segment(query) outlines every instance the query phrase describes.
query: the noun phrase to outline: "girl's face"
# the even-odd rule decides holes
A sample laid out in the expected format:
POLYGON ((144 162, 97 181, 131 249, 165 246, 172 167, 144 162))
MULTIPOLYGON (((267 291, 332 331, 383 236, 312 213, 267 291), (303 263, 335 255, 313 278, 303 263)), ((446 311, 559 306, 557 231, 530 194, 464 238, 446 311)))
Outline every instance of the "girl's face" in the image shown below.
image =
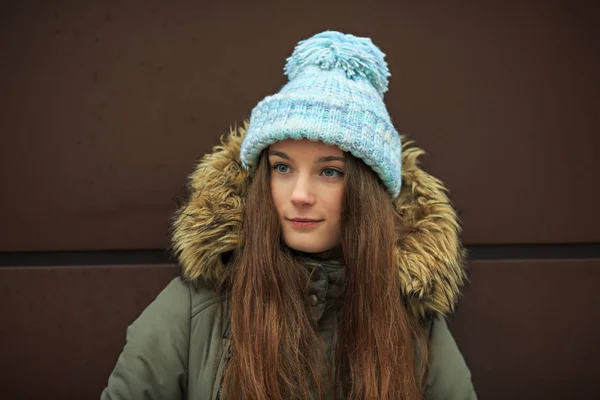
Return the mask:
POLYGON ((341 231, 341 212, 344 183, 344 172, 345 162, 342 150, 337 147, 305 139, 301 140, 288 139, 274 143, 268 149, 271 189, 272 195, 282 228, 282 233, 285 244, 293 249, 309 253, 317 253, 330 249, 339 243, 341 231))

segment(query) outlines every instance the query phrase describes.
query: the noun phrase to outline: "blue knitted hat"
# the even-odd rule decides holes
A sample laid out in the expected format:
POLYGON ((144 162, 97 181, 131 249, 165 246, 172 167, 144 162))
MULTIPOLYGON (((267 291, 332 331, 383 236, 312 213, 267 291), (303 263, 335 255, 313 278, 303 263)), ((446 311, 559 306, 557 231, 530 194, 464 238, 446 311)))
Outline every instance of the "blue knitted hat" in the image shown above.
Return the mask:
POLYGON ((264 98, 252 111, 247 133, 241 147, 241 159, 244 167, 253 171, 262 151, 274 142, 287 139, 307 139, 337 146, 362 160, 376 172, 394 200, 398 195, 401 187, 401 140, 392 123, 383 100, 383 95, 387 90, 389 72, 384 54, 369 39, 333 31, 325 31, 298 43, 284 70, 290 80, 278 93, 264 98))

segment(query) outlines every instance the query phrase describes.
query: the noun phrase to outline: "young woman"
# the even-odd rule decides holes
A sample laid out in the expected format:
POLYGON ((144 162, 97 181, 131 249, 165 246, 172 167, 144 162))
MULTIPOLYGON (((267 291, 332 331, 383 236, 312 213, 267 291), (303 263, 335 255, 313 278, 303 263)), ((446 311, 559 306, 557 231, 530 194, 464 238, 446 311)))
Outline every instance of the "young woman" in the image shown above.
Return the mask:
POLYGON ((423 152, 399 136, 391 122, 383 100, 389 74, 383 53, 368 39, 327 31, 300 42, 284 68, 290 80, 276 95, 266 97, 254 108, 249 123, 233 131, 213 152, 204 157, 191 177, 191 196, 174 219, 173 242, 182 267, 182 277, 173 280, 128 329, 126 344, 101 399, 475 399, 468 369, 443 319, 451 314, 464 281, 464 253, 459 240, 460 225, 441 182, 419 168, 417 159, 423 152))

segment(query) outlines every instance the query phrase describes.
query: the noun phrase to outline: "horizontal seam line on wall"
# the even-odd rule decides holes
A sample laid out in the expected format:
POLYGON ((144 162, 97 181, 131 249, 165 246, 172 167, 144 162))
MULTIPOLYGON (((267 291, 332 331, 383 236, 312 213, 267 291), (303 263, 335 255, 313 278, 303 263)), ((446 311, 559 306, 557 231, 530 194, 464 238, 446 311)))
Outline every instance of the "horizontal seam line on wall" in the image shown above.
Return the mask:
POLYGON ((488 260, 539 260, 590 259, 596 259, 600 258, 600 243, 583 243, 571 244, 560 243, 558 244, 519 244, 497 245, 475 245, 467 246, 468 254, 469 261, 488 260))
POLYGON ((113 251, 109 250, 105 251, 52 251, 30 252, 0 252, 0 267, 15 266, 59 266, 122 265, 159 264, 157 265, 178 263, 165 249, 158 250, 121 250, 113 251))
MULTIPOLYGON (((113 265, 156 264, 160 265, 177 263, 176 259, 165 249, 152 250, 83 251, 54 251, 32 252, 0 252, 0 267, 13 266, 60 266, 93 265, 113 265)), ((579 244, 521 244, 499 245, 476 245, 466 246, 468 253, 468 261, 489 260, 512 260, 517 259, 522 260, 543 259, 600 259, 600 243, 581 243, 579 244)))

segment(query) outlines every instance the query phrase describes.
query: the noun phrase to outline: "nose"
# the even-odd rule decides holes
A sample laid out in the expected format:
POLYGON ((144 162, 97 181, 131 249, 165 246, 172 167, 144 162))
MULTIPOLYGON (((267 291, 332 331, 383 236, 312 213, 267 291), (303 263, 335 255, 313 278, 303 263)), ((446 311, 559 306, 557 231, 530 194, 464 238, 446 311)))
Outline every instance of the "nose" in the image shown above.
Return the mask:
POLYGON ((315 198, 313 192, 312 186, 309 178, 300 176, 296 181, 293 188, 291 196, 291 201, 293 205, 299 206, 310 205, 314 203, 315 198))

